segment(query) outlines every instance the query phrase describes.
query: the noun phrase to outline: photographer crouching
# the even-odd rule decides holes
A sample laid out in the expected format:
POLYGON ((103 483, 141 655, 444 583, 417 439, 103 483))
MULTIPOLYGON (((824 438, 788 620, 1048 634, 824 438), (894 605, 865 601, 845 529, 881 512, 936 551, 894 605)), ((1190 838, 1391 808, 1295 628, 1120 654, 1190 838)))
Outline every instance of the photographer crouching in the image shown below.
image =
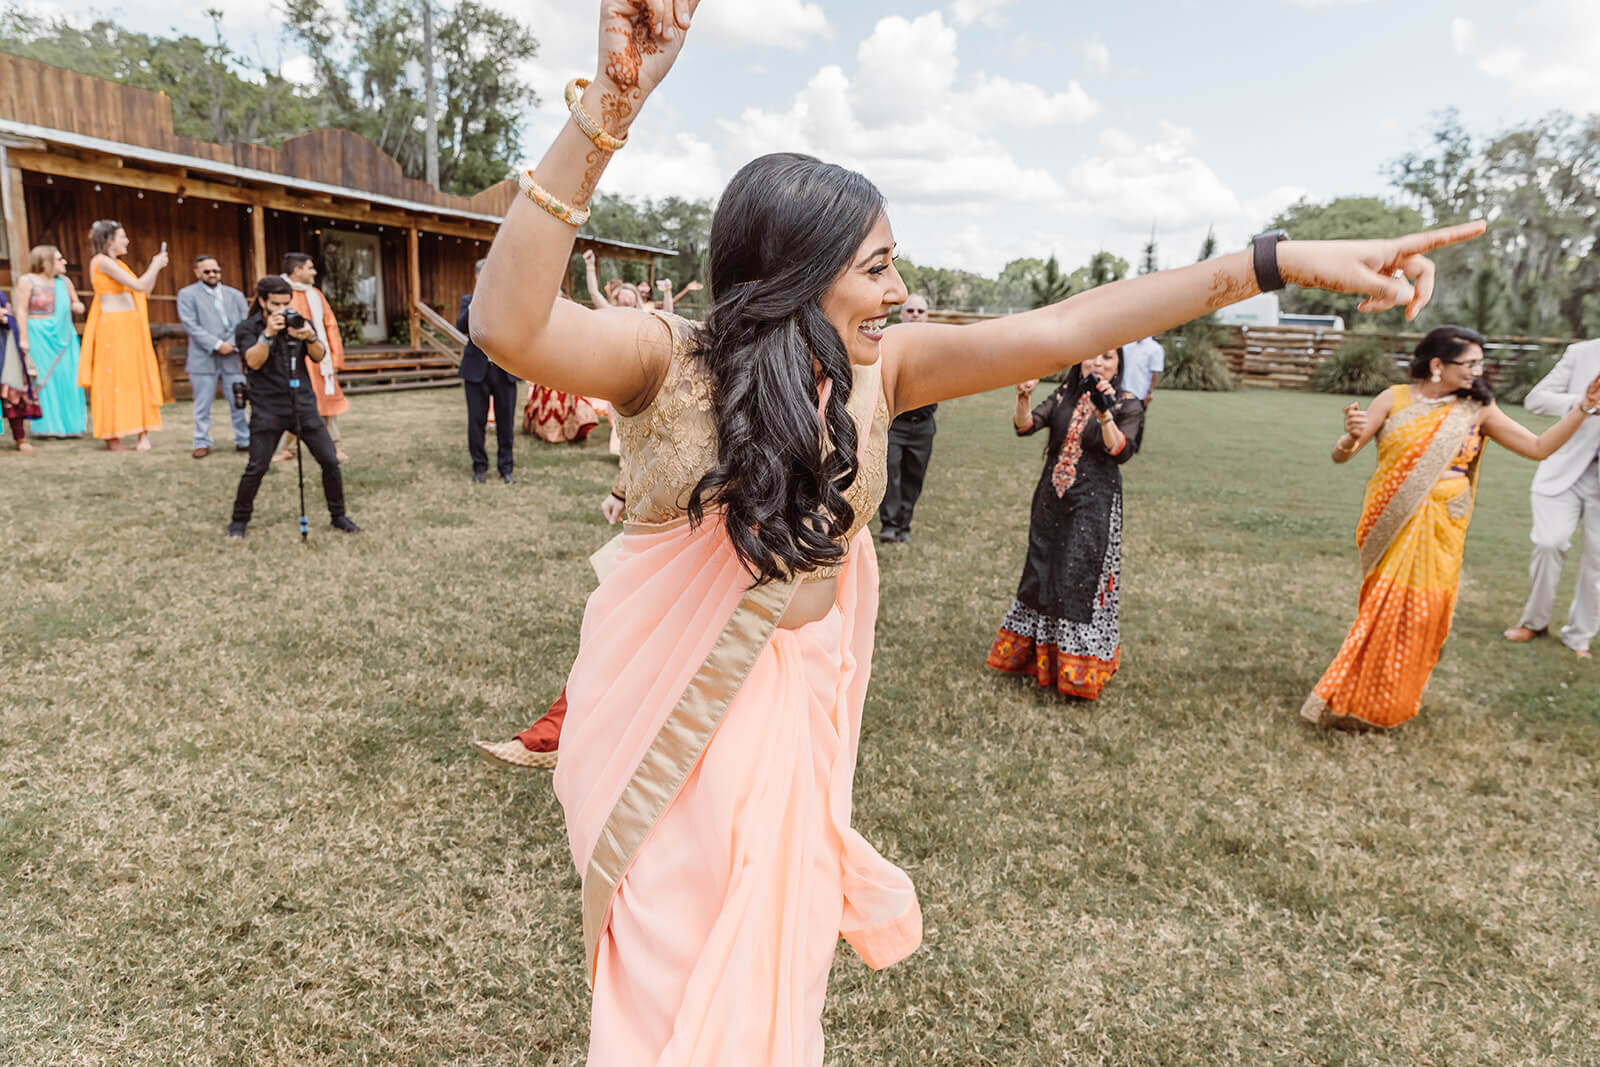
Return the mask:
MULTIPOLYGON (((326 353, 309 323, 290 306, 294 289, 282 276, 267 276, 258 281, 253 313, 236 327, 235 349, 243 354, 247 375, 247 394, 251 409, 249 460, 239 483, 227 537, 244 538, 261 480, 270 467, 273 450, 282 432, 295 433, 321 466, 323 487, 333 529, 356 534, 361 530, 346 514, 342 482, 335 446, 318 412, 305 363, 322 359, 326 353)), ((301 526, 304 537, 304 509, 302 484, 301 526)), ((236 389, 235 404, 244 401, 236 389)))

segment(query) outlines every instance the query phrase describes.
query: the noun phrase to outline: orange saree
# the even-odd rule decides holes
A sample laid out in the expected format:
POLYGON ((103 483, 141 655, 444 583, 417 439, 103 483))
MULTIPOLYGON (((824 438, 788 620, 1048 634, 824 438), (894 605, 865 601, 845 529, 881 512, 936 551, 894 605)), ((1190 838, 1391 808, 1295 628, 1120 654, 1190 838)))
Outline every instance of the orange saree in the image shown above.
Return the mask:
POLYGON ((1395 386, 1393 410, 1378 435, 1378 467, 1369 482, 1356 537, 1364 574, 1356 619, 1341 649, 1301 709, 1304 718, 1323 726, 1392 727, 1413 718, 1420 708, 1423 692, 1449 632, 1476 489, 1481 443, 1474 427, 1480 407, 1475 401, 1456 399, 1437 407, 1417 400, 1409 386, 1395 386), (1453 469, 1463 476, 1444 478, 1453 469))
POLYGON ((87 317, 81 349, 78 384, 88 390, 93 435, 100 439, 110 439, 160 429, 163 396, 157 360, 150 334, 146 294, 126 287, 97 269, 90 270, 95 299, 87 317), (103 298, 116 294, 131 294, 135 306, 132 310, 106 312, 103 298))

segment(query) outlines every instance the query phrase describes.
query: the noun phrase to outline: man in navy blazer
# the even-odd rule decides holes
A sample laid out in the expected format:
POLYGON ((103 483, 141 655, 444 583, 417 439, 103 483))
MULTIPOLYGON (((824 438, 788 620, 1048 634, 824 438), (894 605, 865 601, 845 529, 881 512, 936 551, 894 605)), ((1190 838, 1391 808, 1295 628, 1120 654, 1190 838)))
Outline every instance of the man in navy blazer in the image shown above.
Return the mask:
POLYGON ((196 282, 180 290, 177 296, 178 313, 189 339, 185 368, 193 389, 193 457, 200 460, 209 454, 212 444, 210 433, 211 407, 219 388, 230 410, 235 451, 249 451, 248 413, 232 404, 233 383, 246 381, 239 353, 234 348, 235 327, 250 315, 247 302, 240 290, 222 284, 222 270, 216 257, 203 253, 193 261, 196 282))
MULTIPOLYGON (((491 362, 484 352, 469 340, 465 347, 458 373, 464 384, 468 411, 468 446, 472 464, 474 482, 485 483, 488 463, 485 445, 486 422, 491 399, 494 407, 497 441, 496 465, 501 480, 507 484, 513 484, 513 454, 517 409, 518 378, 491 362)), ((469 333, 469 314, 472 297, 470 293, 462 296, 455 327, 464 334, 469 333)), ((487 259, 479 259, 475 267, 475 274, 480 273, 487 259)))

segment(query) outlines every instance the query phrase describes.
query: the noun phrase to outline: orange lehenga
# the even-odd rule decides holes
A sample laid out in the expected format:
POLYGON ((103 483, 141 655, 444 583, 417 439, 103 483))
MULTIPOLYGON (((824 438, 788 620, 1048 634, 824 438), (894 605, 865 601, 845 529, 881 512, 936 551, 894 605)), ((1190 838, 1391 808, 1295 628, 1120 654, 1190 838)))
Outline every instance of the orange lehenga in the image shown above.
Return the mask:
POLYGON ((1418 402, 1409 386, 1395 386, 1393 410, 1378 434, 1378 467, 1369 482, 1356 538, 1364 574, 1357 618, 1339 652, 1302 707, 1302 716, 1318 724, 1388 728, 1416 716, 1427 682, 1449 633, 1467 533, 1474 505, 1483 439, 1476 425, 1481 404, 1460 398, 1439 406, 1418 402))
POLYGON ((583 930, 592 998, 589 1067, 820 1067, 823 1061, 822 1009, 835 946, 842 935, 871 967, 888 966, 920 943, 921 916, 912 882, 850 827, 853 780, 877 606, 877 569, 868 521, 884 486, 887 421, 875 368, 858 368, 850 405, 864 443, 860 475, 848 496, 858 514, 830 613, 818 621, 788 629, 776 626, 800 583, 794 579, 753 586, 714 511, 696 527, 682 513, 688 492, 716 455, 709 384, 692 352, 692 326, 662 314, 674 332, 673 364, 650 408, 620 421, 628 473, 628 518, 614 562, 588 603, 566 693, 569 704, 554 781, 582 885, 583 930))
POLYGON ((145 293, 133 290, 96 269, 90 269, 95 298, 87 317, 81 348, 78 385, 90 390, 89 400, 93 435, 102 440, 160 429, 163 395, 158 365, 150 334, 147 299, 145 293), (104 311, 104 297, 116 294, 132 294, 135 308, 125 311, 104 311))

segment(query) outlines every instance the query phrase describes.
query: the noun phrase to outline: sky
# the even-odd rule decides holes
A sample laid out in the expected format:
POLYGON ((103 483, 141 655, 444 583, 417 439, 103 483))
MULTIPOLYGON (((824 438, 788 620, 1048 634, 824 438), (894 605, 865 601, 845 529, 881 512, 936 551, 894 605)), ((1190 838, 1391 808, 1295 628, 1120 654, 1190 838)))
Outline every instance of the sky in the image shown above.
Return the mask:
MULTIPOLYGON (((1397 155, 1424 146, 1437 112, 1454 107, 1470 130, 1487 134, 1556 109, 1600 113, 1600 0, 1238 0, 1222 5, 1191 0, 1141 0, 1096 4, 1034 0, 703 0, 678 65, 648 104, 600 188, 629 195, 715 198, 737 167, 765 151, 799 150, 861 170, 884 191, 901 252, 920 264, 994 273, 1014 257, 1057 255, 1071 268, 1103 248, 1134 262, 1153 231, 1162 267, 1190 262, 1211 227, 1224 248, 1240 247, 1279 210, 1303 196, 1390 195, 1384 169, 1397 155)), ((561 97, 566 80, 594 71, 597 0, 486 0, 524 20, 542 44, 525 73, 543 100, 526 122, 524 147, 532 163, 566 116, 561 97)), ((294 73, 303 61, 275 30, 272 5, 256 0, 216 0, 229 41, 244 54, 294 73)), ((125 0, 111 14, 125 25, 150 32, 211 32, 199 11, 177 15, 159 0, 125 0)))

